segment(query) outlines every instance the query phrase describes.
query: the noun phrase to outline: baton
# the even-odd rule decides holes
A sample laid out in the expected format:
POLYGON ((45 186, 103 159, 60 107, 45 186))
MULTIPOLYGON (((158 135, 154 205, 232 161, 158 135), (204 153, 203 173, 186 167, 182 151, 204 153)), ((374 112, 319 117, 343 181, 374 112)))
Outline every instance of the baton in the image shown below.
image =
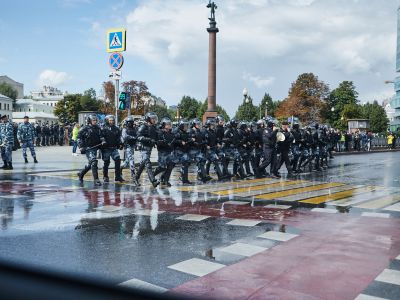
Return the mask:
POLYGON ((101 144, 98 144, 94 146, 87 148, 86 147, 86 151, 89 150, 93 149, 102 145, 104 143, 99 143, 101 144))

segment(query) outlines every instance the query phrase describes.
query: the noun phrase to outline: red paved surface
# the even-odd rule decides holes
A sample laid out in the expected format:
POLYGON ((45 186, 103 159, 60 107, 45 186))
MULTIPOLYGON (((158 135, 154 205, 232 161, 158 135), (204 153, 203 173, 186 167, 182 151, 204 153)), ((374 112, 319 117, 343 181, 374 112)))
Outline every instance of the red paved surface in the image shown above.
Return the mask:
POLYGON ((400 254, 400 220, 362 217, 356 217, 349 215, 331 215, 316 213, 307 215, 303 214, 300 219, 295 218, 290 222, 301 230, 300 236, 238 263, 224 268, 218 271, 175 288, 171 292, 195 296, 199 296, 206 299, 338 299, 344 300, 353 299, 365 289, 368 285, 382 270, 388 266, 390 260, 400 254))

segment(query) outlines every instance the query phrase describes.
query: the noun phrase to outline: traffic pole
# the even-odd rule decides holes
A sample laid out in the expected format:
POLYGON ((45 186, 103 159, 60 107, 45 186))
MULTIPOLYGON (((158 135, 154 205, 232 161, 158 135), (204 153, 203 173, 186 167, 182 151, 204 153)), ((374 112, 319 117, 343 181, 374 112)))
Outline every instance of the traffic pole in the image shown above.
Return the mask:
POLYGON ((118 127, 118 111, 119 95, 119 79, 116 79, 115 82, 115 123, 118 127))

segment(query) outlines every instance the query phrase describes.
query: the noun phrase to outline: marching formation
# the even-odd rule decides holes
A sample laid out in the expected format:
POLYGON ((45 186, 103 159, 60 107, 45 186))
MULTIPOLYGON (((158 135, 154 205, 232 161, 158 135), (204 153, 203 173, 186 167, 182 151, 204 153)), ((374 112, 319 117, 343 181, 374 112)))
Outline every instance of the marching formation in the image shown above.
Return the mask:
POLYGON ((85 175, 91 169, 95 185, 101 185, 98 169, 98 152, 100 152, 103 162, 103 182, 109 182, 109 167, 112 158, 115 165, 115 181, 123 182, 121 157, 119 150, 125 150, 125 164, 130 170, 132 183, 138 186, 140 177, 145 169, 153 187, 171 187, 170 178, 173 168, 180 166, 181 184, 192 184, 189 180, 189 167, 195 164, 198 180, 205 182, 213 179, 210 175, 210 167, 214 168, 218 180, 241 179, 252 176, 259 178, 270 176, 274 178, 281 178, 279 171, 284 162, 289 176, 321 170, 328 167, 328 159, 333 158, 332 152, 337 139, 333 129, 315 123, 301 129, 298 123, 290 125, 284 121, 279 127, 277 121, 271 118, 260 119, 256 122, 244 122, 233 119, 226 122, 220 114, 214 119, 208 119, 204 125, 198 118, 190 121, 181 120, 175 125, 167 117, 158 122, 157 114, 150 112, 144 116, 144 120, 138 125, 132 116, 126 118, 121 130, 115 123, 115 117, 111 115, 106 116, 104 125, 100 126, 96 115, 92 115, 87 118, 87 124, 80 129, 78 135, 78 146, 82 154, 86 155, 88 161, 86 165, 77 175, 82 183, 85 175), (154 169, 150 159, 153 148, 158 149, 158 162, 154 169), (136 168, 134 157, 134 151, 141 151, 141 160, 136 168))

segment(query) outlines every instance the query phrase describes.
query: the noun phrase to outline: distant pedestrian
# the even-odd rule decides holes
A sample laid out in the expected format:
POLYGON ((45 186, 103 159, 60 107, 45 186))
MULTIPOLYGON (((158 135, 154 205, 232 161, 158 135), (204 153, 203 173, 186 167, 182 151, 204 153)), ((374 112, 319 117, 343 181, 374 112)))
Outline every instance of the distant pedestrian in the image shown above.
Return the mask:
POLYGON ((78 154, 76 152, 78 145, 78 135, 80 128, 80 127, 79 123, 76 123, 73 129, 72 133, 72 137, 73 145, 72 154, 73 156, 77 156, 78 154))
POLYGON ((24 118, 24 122, 19 125, 18 128, 17 136, 18 140, 22 147, 24 160, 25 160, 25 163, 28 163, 27 154, 27 148, 29 148, 35 163, 38 163, 34 147, 34 141, 36 137, 35 134, 35 130, 32 124, 29 123, 29 118, 30 117, 26 116, 24 118))
POLYGON ((388 149, 392 150, 393 148, 394 136, 391 131, 387 137, 387 141, 388 149))

